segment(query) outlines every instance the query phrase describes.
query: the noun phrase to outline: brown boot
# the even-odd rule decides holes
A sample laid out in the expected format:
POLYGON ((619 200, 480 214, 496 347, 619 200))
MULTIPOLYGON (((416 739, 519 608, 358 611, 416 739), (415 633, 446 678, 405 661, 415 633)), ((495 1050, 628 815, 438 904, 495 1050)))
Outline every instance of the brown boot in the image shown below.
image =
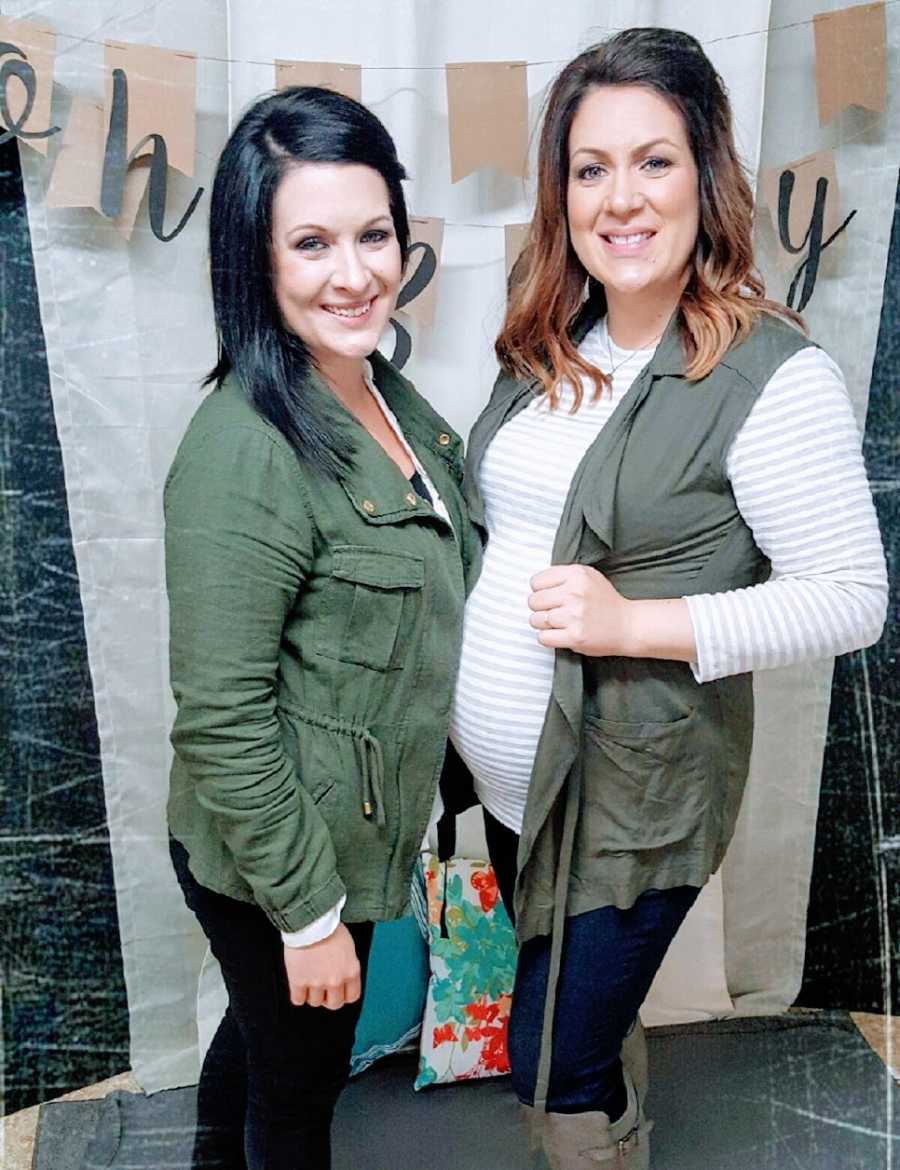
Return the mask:
POLYGON ((620 1057, 623 1067, 632 1078, 640 1105, 643 1110, 648 1086, 648 1057, 645 1033, 638 1014, 624 1039, 621 1048, 620 1057))
POLYGON ((649 1170, 649 1133, 653 1123, 645 1120, 630 1075, 625 1071, 627 1106, 622 1118, 611 1124, 606 1113, 597 1111, 575 1114, 547 1113, 544 1120, 543 1145, 551 1170, 595 1170, 599 1165, 611 1170, 649 1170))

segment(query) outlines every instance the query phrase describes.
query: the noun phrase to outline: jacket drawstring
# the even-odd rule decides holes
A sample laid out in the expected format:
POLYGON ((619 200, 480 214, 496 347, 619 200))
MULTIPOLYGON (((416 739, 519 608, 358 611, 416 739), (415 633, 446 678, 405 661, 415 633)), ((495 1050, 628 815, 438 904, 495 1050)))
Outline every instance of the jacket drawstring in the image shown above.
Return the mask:
POLYGON ((567 784, 563 829, 555 884, 550 957, 546 995, 544 1005, 540 1052, 534 1095, 534 1116, 533 1141, 538 1144, 547 1106, 551 1066, 553 1030, 565 924, 566 908, 580 798, 581 765, 579 761, 570 772, 567 784))
POLYGON ((375 815, 378 827, 384 827, 386 823, 384 804, 384 764, 382 747, 378 740, 367 731, 359 730, 352 733, 356 744, 362 781, 363 798, 362 803, 363 812, 367 819, 375 815))

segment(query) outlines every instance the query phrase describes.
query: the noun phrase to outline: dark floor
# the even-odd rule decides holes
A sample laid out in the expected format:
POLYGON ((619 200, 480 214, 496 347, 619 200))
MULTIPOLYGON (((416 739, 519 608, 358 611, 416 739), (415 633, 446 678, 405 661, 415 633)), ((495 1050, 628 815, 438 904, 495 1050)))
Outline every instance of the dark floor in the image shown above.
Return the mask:
MULTIPOLYGON (((650 1033, 651 1089, 647 1111, 655 1120, 651 1163, 655 1170, 880 1170, 900 1160, 900 1091, 887 1077, 883 1065, 846 1016, 817 1014, 655 1029, 650 1033)), ((544 1165, 530 1156, 517 1105, 506 1078, 412 1092, 416 1058, 411 1054, 381 1062, 351 1084, 339 1103, 334 1140, 334 1170, 523 1170, 544 1165)), ((34 1170, 187 1170, 195 1106, 194 1090, 178 1090, 145 1097, 118 1094, 101 1102, 59 1103, 42 1107, 34 1170)))

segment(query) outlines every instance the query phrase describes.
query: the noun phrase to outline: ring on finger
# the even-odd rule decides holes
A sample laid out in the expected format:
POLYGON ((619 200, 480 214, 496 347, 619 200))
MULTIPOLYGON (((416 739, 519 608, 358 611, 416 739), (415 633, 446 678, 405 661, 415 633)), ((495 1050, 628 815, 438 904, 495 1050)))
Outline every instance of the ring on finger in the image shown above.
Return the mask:
POLYGON ((543 620, 543 624, 545 629, 551 628, 551 624, 549 611, 544 611, 543 620))

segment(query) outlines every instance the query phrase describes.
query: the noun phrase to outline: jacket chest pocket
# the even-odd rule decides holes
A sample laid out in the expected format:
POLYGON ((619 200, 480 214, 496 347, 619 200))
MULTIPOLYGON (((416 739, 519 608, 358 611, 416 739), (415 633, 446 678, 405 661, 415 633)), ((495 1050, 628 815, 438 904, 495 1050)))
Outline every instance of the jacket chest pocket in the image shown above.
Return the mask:
POLYGON ((330 617, 316 646, 317 654, 382 671, 402 668, 407 639, 415 627, 425 582, 424 559, 413 554, 388 552, 363 546, 346 545, 333 548, 332 572, 324 594, 330 617))

